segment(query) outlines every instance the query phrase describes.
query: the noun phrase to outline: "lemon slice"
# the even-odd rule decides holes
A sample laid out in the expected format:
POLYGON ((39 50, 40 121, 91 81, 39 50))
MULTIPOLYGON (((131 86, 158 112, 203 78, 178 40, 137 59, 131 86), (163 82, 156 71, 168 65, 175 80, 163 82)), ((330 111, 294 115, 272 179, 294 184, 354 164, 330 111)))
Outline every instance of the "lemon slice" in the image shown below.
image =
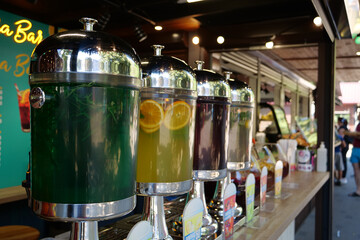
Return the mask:
POLYGON ((172 105, 168 106, 165 112, 164 123, 164 124, 168 129, 173 130, 177 130, 182 128, 188 124, 191 116, 191 109, 189 105, 185 102, 183 101, 177 101, 172 104, 172 105))
POLYGON ((146 100, 141 103, 140 108, 140 126, 144 129, 150 129, 159 128, 164 118, 164 112, 162 107, 160 104, 153 100, 146 100))

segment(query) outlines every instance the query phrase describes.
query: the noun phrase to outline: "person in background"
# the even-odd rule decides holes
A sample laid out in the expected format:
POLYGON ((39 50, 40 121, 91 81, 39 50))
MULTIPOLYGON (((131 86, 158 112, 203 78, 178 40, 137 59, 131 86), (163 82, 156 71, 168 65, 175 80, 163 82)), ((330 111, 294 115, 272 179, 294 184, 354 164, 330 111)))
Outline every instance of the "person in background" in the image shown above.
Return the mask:
POLYGON ((343 118, 342 117, 338 117, 337 125, 337 129, 339 129, 343 124, 342 125, 343 118))
MULTIPOLYGON (((353 192, 349 194, 349 196, 354 197, 360 197, 360 148, 360 122, 359 122, 356 128, 355 132, 344 131, 346 132, 344 134, 348 136, 353 138, 353 143, 352 141, 353 147, 352 152, 350 160, 354 169, 356 187, 356 191, 353 192)), ((360 121, 360 113, 359 113, 356 120, 360 121)))
POLYGON ((351 138, 348 136, 343 134, 347 131, 348 131, 347 124, 348 126, 348 121, 344 118, 339 117, 338 120, 338 127, 339 125, 338 131, 340 135, 344 136, 345 146, 341 148, 342 159, 344 167, 344 170, 342 174, 342 178, 340 180, 342 184, 346 184, 347 182, 346 174, 347 172, 347 159, 346 155, 349 149, 349 145, 351 142, 351 138))
POLYGON ((341 151, 341 147, 343 147, 345 146, 345 142, 343 136, 338 133, 336 126, 334 130, 335 134, 335 185, 337 186, 341 186, 342 173, 344 169, 344 168, 341 151))

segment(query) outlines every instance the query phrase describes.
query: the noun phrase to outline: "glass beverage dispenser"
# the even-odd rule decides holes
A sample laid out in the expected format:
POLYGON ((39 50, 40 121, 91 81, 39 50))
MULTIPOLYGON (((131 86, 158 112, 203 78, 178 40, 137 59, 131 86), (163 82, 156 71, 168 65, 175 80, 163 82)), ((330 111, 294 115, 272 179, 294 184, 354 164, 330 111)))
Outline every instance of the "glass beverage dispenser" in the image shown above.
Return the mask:
POLYGON ((39 44, 33 52, 29 79, 31 90, 30 98, 31 106, 31 179, 32 209, 38 215, 48 220, 74 222, 70 239, 98 239, 97 228, 97 221, 122 216, 133 210, 136 203, 135 184, 138 135, 141 76, 140 61, 133 48, 121 40, 101 32, 93 31, 93 25, 98 21, 88 18, 81 18, 86 29, 62 32, 49 37, 39 44))
POLYGON ((179 195, 189 192, 192 186, 192 180, 195 125, 195 111, 197 94, 196 87, 196 80, 194 71, 183 61, 173 57, 161 55, 161 49, 165 47, 158 45, 154 45, 155 55, 143 62, 143 75, 144 85, 141 91, 140 120, 140 126, 137 171, 137 190, 139 195, 145 196, 144 212, 143 219, 149 220, 153 228, 153 239, 171 239, 166 227, 163 202, 163 196, 179 195))
POLYGON ((218 225, 216 221, 208 214, 204 190, 204 181, 215 181, 223 179, 227 176, 227 166, 229 134, 229 124, 231 97, 230 87, 224 77, 212 71, 203 69, 203 61, 196 61, 197 66, 196 73, 198 97, 197 102, 196 113, 195 142, 193 172, 194 182, 194 186, 190 194, 190 198, 200 198, 204 206, 203 223, 201 231, 202 237, 206 237, 212 235, 217 231, 218 225))
MULTIPOLYGON (((211 203, 211 209, 222 209, 224 190, 228 183, 231 183, 231 172, 247 170, 250 169, 251 161, 251 151, 252 145, 253 125, 254 109, 255 105, 253 92, 246 84, 240 81, 235 81, 230 79, 231 72, 225 72, 226 78, 230 84, 231 92, 230 124, 229 138, 228 159, 227 165, 228 175, 225 179, 218 182, 214 197, 211 203)), ((241 209, 237 209, 235 215, 241 215, 241 209)), ((216 215, 220 215, 217 211, 216 215)))

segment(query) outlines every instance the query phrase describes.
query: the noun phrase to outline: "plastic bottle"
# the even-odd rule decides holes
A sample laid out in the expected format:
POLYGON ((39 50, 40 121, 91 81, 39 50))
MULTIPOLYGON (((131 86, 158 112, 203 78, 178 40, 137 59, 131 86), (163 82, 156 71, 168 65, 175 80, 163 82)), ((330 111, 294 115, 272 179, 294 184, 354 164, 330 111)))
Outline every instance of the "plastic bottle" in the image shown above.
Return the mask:
POLYGON ((327 170, 327 150, 323 141, 322 141, 319 148, 317 150, 317 159, 316 168, 318 172, 326 172, 327 170))

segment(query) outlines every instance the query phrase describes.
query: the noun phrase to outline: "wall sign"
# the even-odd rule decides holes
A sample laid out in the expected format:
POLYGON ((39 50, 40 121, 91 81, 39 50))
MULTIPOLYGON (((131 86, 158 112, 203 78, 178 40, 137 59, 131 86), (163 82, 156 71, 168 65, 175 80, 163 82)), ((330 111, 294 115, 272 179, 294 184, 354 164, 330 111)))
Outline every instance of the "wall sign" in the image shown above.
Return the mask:
POLYGON ((29 93, 28 75, 29 71, 31 54, 34 48, 45 38, 49 36, 50 30, 54 28, 39 22, 34 21, 0 10, 0 110, 0 188, 3 188, 21 185, 21 181, 25 179, 25 174, 29 163, 30 141, 30 108, 28 99, 29 93))

